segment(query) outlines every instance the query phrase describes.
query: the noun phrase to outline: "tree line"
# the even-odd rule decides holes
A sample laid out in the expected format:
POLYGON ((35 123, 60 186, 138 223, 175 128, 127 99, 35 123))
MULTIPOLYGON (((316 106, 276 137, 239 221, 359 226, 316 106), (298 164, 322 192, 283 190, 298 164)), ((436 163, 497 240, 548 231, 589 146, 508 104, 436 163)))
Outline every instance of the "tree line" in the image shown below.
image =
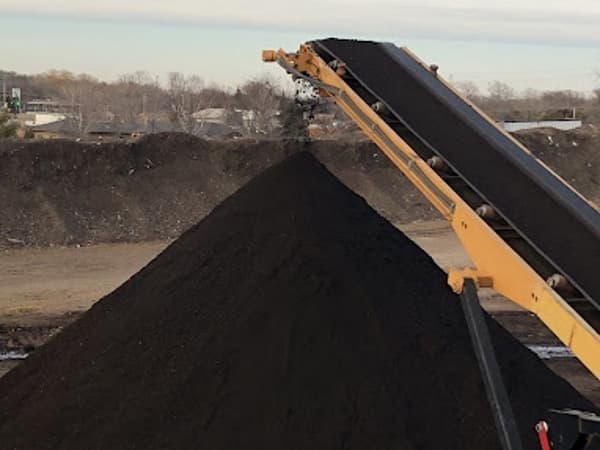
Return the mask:
POLYGON ((530 120, 534 121, 570 118, 582 119, 591 122, 600 122, 600 88, 595 90, 590 94, 569 90, 540 91, 533 89, 528 89, 522 92, 518 92, 509 85, 499 81, 494 81, 489 84, 487 93, 483 93, 475 83, 468 81, 454 83, 457 89, 480 108, 497 120, 530 120))
POLYGON ((74 134, 84 135, 94 123, 102 122, 125 123, 137 123, 161 120, 169 120, 177 130, 193 134, 202 134, 205 124, 196 116, 200 111, 210 108, 219 108, 225 110, 225 122, 249 136, 272 136, 280 131, 281 123, 290 120, 285 117, 273 120, 283 113, 301 114, 300 109, 296 108, 293 97, 274 81, 266 76, 250 79, 233 90, 207 83, 197 75, 185 75, 177 72, 169 73, 166 85, 162 85, 157 77, 147 72, 140 71, 120 76, 116 82, 105 82, 86 74, 75 74, 68 71, 52 70, 44 73, 30 76, 4 72, 0 72, 0 79, 4 79, 12 87, 21 87, 24 105, 33 100, 53 99, 69 115, 75 126, 74 134))
MULTIPOLYGON (((72 134, 82 136, 97 122, 132 123, 159 121, 169 121, 175 129, 202 136, 208 123, 198 119, 198 113, 209 108, 218 108, 225 111, 225 123, 241 131, 243 135, 268 137, 278 135, 297 136, 306 134, 306 126, 298 98, 283 90, 278 83, 267 77, 251 79, 232 89, 206 83, 201 77, 174 72, 169 74, 165 84, 161 84, 157 76, 141 71, 122 75, 114 82, 101 81, 89 75, 60 70, 53 70, 37 75, 24 75, 0 71, 0 80, 4 80, 10 87, 20 87, 23 94, 23 104, 35 99, 52 99, 58 101, 69 113, 74 129, 72 134)), ((518 93, 508 84, 497 81, 492 82, 484 94, 473 81, 454 82, 455 87, 484 111, 497 120, 542 120, 574 117, 593 122, 600 122, 600 88, 588 95, 570 90, 550 91, 538 91, 531 89, 518 93)), ((319 112, 336 111, 331 103, 320 101, 318 105, 319 112)), ((313 97, 310 108, 314 108, 315 102, 313 97)))

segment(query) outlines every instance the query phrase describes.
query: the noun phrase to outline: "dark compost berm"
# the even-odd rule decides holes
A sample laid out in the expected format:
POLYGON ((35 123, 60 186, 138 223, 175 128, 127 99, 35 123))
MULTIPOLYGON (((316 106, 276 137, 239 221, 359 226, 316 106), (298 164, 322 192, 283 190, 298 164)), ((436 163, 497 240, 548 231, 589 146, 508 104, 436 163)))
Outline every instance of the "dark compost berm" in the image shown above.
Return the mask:
MULTIPOLYGON (((114 448, 169 449, 500 449, 458 298, 448 289, 443 272, 422 251, 335 178, 308 153, 298 153, 260 175, 221 204, 124 285, 98 302, 90 311, 0 381, 0 445, 2 449, 105 449, 114 448)), ((552 373, 530 352, 491 319, 489 323, 516 417, 528 450, 537 448, 533 426, 548 407, 594 408, 567 383, 552 373)))

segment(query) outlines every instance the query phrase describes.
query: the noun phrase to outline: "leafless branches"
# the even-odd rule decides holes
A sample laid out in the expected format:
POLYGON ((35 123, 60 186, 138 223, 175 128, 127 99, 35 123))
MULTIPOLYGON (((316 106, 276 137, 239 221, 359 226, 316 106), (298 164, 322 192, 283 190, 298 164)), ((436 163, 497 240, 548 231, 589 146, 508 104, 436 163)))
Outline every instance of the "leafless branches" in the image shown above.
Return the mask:
POLYGON ((197 114, 204 109, 214 107, 221 93, 219 89, 212 87, 207 88, 201 78, 195 75, 187 76, 177 72, 173 72, 169 74, 167 91, 168 95, 168 101, 169 115, 172 121, 178 124, 182 131, 192 134, 200 134, 206 123, 198 119, 197 114))
POLYGON ((240 87, 240 91, 243 97, 243 102, 245 109, 249 111, 245 124, 249 134, 271 136, 278 125, 277 114, 280 108, 283 95, 277 88, 275 82, 271 79, 267 77, 263 77, 250 80, 240 87))

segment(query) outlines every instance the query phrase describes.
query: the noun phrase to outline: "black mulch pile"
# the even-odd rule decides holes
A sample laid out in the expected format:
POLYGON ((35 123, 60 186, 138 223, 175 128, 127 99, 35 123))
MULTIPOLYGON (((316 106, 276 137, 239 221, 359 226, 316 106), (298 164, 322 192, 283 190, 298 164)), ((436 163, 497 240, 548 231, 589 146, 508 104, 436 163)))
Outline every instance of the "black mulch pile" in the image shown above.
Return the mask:
MULTIPOLYGON (((157 449, 264 450, 303 449, 501 449, 458 298, 449 290, 444 273, 421 250, 336 179, 308 153, 298 153, 260 175, 219 206, 125 284, 98 302, 92 309, 0 381, 0 448, 5 449, 157 449)), ((526 449, 539 449, 533 427, 549 407, 593 409, 591 404, 490 318, 491 331, 526 449)))

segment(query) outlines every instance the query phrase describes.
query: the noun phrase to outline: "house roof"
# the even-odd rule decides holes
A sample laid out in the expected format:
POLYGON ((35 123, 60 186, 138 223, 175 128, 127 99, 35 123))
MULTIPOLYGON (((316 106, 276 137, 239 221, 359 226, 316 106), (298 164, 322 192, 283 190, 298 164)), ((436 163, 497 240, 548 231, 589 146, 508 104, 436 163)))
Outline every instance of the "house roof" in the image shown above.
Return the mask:
MULTIPOLYGON (((87 134, 98 135, 108 134, 115 135, 130 135, 135 133, 146 134, 181 131, 177 125, 167 120, 157 120, 142 124, 136 123, 102 122, 93 122, 87 128, 87 134)), ((30 128, 35 132, 46 132, 53 133, 74 134, 78 132, 79 125, 76 119, 68 118, 63 120, 41 125, 35 125, 30 128)), ((197 134, 201 136, 212 138, 224 138, 242 134, 238 130, 229 126, 217 123, 204 122, 197 134)))
POLYGON ((224 108, 206 108, 191 114, 195 119, 204 121, 213 120, 213 121, 224 120, 227 114, 227 110, 224 108))
MULTIPOLYGON (((172 131, 176 131, 176 126, 169 121, 155 121, 145 124, 110 122, 92 122, 87 128, 87 134, 126 134, 141 133, 145 134, 172 131)), ((31 127, 32 131, 44 132, 63 133, 67 134, 77 132, 79 128, 78 120, 68 118, 63 120, 41 125, 36 125, 31 127)))
POLYGON ((67 118, 65 119, 44 124, 30 126, 33 131, 60 133, 66 133, 71 132, 77 129, 77 124, 75 120, 67 118))

